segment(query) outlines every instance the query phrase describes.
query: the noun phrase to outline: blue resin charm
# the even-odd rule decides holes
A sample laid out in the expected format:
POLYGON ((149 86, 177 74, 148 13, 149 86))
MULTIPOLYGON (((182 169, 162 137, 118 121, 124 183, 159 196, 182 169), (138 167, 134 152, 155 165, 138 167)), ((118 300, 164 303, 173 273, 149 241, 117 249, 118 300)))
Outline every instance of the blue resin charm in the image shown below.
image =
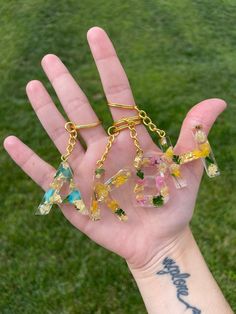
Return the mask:
POLYGON ((59 166, 55 175, 53 181, 50 185, 50 187, 45 193, 42 201, 38 207, 35 215, 47 215, 51 209, 54 204, 58 205, 62 203, 68 203, 72 204, 83 214, 87 214, 87 210, 83 201, 81 197, 81 194, 79 190, 75 188, 75 185, 73 179, 73 173, 68 163, 63 161, 59 166), (60 192, 64 184, 69 184, 69 191, 64 200, 60 194, 60 192))

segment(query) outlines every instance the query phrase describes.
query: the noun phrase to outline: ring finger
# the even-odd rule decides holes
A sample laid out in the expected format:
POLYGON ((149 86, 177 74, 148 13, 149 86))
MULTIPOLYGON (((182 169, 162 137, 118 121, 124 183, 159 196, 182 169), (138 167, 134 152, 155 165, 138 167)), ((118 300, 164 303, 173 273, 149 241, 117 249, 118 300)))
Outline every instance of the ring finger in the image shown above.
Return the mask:
MULTIPOLYGON (((68 116, 74 123, 79 124, 89 124, 98 121, 98 118, 89 103, 87 98, 65 66, 59 58, 54 55, 50 54, 45 56, 42 60, 42 66, 51 83, 54 88, 56 93, 68 116)), ((81 129, 80 133, 87 145, 91 144, 97 141, 106 136, 105 132, 101 125, 96 126, 96 127, 88 129, 81 129)))

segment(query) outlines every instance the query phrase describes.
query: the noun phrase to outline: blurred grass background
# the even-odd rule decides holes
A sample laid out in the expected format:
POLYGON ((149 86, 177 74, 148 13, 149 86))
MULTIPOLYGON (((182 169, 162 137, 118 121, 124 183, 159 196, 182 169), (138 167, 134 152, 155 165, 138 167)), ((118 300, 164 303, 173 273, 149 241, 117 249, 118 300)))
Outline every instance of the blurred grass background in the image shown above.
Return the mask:
MULTIPOLYGON (((197 1, 183 0, 141 0, 137 1, 75 0, 47 0, 10 1, 1 1, 0 36, 0 106, 1 122, 0 132, 1 142, 8 134, 16 134, 46 160, 57 166, 59 155, 39 123, 25 96, 25 84, 32 79, 39 79, 43 81, 59 106, 58 101, 40 66, 40 60, 46 53, 55 53, 64 61, 88 96, 98 114, 108 126, 111 120, 104 104, 105 100, 97 72, 86 41, 86 33, 89 28, 96 25, 104 28, 111 37, 129 77, 137 103, 141 105, 163 129, 167 129, 174 142, 177 137, 183 118, 192 105, 206 98, 218 97, 227 100, 228 108, 217 121, 210 135, 213 148, 223 175, 212 181, 204 176, 197 202, 195 214, 191 224, 195 236, 211 270, 232 307, 236 310, 235 292, 236 272, 236 195, 233 191, 235 180, 236 130, 235 126, 236 48, 236 2, 232 0, 197 1)), ((134 282, 123 260, 99 247, 70 225, 56 209, 46 219, 34 217, 34 211, 41 199, 42 191, 18 169, 1 147, 0 156, 1 177, 0 274, 0 312, 5 314, 12 313, 97 313, 113 313, 120 314, 145 313, 145 308, 134 282)))

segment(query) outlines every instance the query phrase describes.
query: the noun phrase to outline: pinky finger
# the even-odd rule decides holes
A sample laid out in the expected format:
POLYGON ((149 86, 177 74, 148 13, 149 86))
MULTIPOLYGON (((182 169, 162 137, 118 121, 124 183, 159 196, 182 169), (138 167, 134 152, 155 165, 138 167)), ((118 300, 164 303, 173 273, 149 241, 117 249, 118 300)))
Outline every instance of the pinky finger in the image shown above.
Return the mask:
POLYGON ((33 151, 15 136, 8 136, 4 141, 4 147, 8 153, 18 166, 34 181, 45 190, 48 188, 49 184, 52 180, 55 172, 54 168, 43 160, 33 151))

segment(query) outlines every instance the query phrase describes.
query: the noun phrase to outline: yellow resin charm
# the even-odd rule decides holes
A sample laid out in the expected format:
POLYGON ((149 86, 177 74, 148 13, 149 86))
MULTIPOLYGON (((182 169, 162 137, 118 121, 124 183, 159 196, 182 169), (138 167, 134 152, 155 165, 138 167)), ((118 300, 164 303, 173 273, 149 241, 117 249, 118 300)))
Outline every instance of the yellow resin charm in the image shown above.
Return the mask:
POLYGON ((128 218, 124 210, 120 208, 120 207, 117 201, 113 199, 111 195, 111 191, 118 188, 126 183, 130 177, 131 173, 129 169, 123 169, 119 171, 112 177, 105 182, 104 183, 105 172, 103 169, 99 168, 95 170, 93 189, 93 195, 91 200, 90 213, 90 218, 93 220, 99 220, 101 212, 100 205, 104 204, 117 216, 120 221, 126 221, 128 218))
POLYGON ((210 144, 204 131, 202 127, 203 126, 196 126, 194 130, 193 129, 193 134, 197 147, 197 151, 194 151, 195 153, 202 161, 207 174, 210 177, 215 177, 221 174, 220 173, 220 172, 213 153, 210 144))

